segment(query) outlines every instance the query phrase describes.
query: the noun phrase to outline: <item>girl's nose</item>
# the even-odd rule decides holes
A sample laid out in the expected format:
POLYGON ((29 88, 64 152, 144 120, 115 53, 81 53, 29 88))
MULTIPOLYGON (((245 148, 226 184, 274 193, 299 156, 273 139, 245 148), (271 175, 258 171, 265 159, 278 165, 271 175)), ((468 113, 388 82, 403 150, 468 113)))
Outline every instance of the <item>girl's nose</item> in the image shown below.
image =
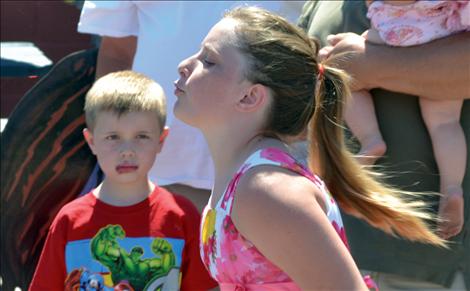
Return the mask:
POLYGON ((190 73, 190 58, 183 60, 178 66, 178 72, 180 76, 181 77, 185 78, 189 77, 190 73))
POLYGON ((187 67, 182 67, 178 69, 178 70, 180 77, 187 78, 189 75, 189 69, 188 71, 187 67))

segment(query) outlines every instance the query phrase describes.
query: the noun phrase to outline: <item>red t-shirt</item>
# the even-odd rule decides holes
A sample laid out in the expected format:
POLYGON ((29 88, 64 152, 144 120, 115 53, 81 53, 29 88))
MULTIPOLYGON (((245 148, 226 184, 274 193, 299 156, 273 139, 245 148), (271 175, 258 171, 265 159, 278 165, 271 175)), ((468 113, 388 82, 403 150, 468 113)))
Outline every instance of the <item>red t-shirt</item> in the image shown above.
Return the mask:
POLYGON ((130 287, 134 290, 153 290, 160 287, 178 290, 179 285, 182 290, 205 290, 218 286, 209 276, 200 259, 198 245, 200 215, 192 203, 184 197, 172 194, 162 188, 156 187, 149 197, 140 203, 131 206, 121 207, 112 206, 99 200, 91 193, 70 202, 61 209, 51 225, 44 247, 29 290, 65 290, 74 290, 78 286, 87 287, 130 287))

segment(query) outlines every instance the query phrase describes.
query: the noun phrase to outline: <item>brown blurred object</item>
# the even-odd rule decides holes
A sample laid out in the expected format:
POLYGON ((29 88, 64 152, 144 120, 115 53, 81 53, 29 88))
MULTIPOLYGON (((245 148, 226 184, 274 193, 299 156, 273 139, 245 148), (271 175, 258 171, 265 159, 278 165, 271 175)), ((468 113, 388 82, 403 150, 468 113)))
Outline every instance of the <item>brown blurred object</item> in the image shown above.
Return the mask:
POLYGON ((22 42, 34 44, 55 66, 43 76, 8 74, 3 74, 3 65, 0 85, 1 117, 10 119, 0 137, 1 172, 0 177, 1 202, 0 271, 0 290, 13 290, 17 286, 26 291, 38 259, 47 231, 53 218, 61 206, 75 198, 84 186, 96 162, 83 140, 82 131, 84 124, 83 109, 84 95, 93 82, 96 58, 96 51, 89 35, 83 35, 76 32, 80 11, 77 6, 60 1, 7 1, 1 0, 0 13, 1 42, 22 42))
POLYGON ((24 95, 11 114, 0 139, 0 157, 1 161, 0 174, 1 181, 0 194, 0 223, 1 227, 0 250, 0 274, 2 278, 3 290, 12 290, 16 287, 26 290, 30 282, 41 252, 49 227, 60 208, 78 196, 85 185, 96 163, 96 159, 91 152, 82 135, 85 119, 83 111, 85 95, 95 80, 95 73, 97 49, 94 48, 73 53, 60 60, 24 95))
MULTIPOLYGON (((73 52, 93 47, 90 35, 81 34, 77 32, 77 26, 80 14, 80 10, 77 6, 61 1, 6 1, 2 0, 0 3, 0 32, 2 42, 11 41, 24 41, 34 43, 54 64, 60 59, 73 52)), ((25 93, 40 79, 32 75, 22 77, 2 77, 0 88, 0 118, 8 118, 14 107, 25 93)))

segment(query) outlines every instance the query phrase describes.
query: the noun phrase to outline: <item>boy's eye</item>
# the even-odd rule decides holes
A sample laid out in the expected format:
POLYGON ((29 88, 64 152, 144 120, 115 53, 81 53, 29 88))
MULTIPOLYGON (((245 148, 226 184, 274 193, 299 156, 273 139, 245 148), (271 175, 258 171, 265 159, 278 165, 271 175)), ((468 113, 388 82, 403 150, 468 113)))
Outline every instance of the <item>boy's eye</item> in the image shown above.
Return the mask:
POLYGON ((139 134, 141 135, 137 135, 137 138, 140 139, 149 139, 149 136, 144 134, 139 134))
POLYGON ((104 138, 107 140, 115 140, 119 139, 118 135, 109 135, 104 138))

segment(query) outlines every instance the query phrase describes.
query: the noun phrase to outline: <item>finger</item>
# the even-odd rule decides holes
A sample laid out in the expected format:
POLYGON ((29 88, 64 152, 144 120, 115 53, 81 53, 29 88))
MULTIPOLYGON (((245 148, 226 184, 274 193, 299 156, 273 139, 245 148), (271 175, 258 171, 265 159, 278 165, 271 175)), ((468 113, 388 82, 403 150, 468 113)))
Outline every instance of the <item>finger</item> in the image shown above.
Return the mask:
POLYGON ((333 49, 333 46, 325 46, 319 51, 318 56, 318 57, 320 60, 321 61, 329 57, 330 54, 333 49))
POLYGON ((326 39, 328 43, 332 46, 334 46, 339 42, 345 38, 348 34, 349 33, 338 33, 340 34, 328 35, 326 39))

